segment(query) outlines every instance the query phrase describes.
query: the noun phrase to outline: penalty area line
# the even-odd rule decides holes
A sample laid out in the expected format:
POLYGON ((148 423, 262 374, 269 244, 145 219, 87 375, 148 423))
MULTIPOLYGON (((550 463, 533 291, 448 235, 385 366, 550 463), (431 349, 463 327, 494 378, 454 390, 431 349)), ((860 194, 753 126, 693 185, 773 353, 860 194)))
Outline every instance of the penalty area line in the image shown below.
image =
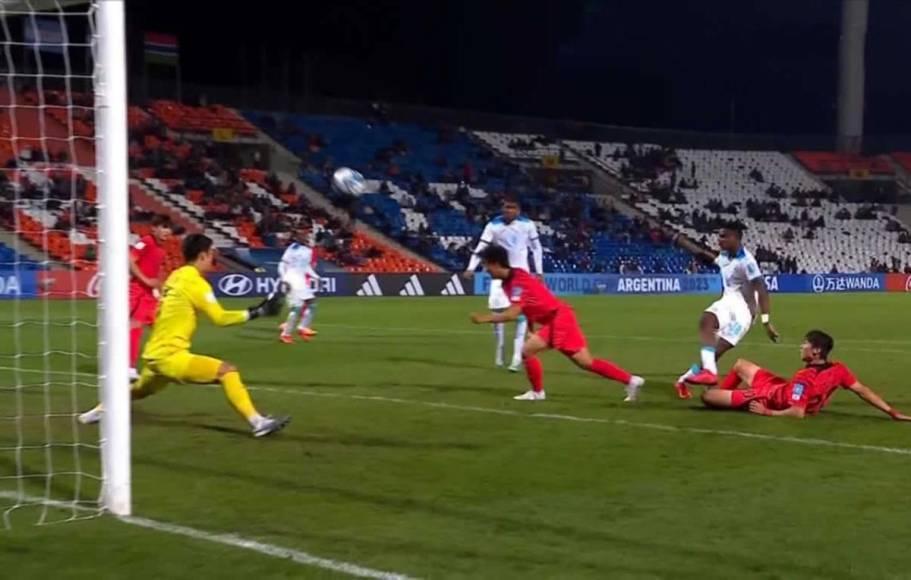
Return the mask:
MULTIPOLYGON (((119 521, 130 525, 213 543, 245 549, 267 556, 292 561, 298 564, 315 567, 356 577, 384 580, 413 580, 413 578, 402 574, 368 568, 352 563, 319 557, 302 551, 246 538, 233 534, 213 533, 189 527, 136 516, 113 516, 119 521)), ((27 495, 21 495, 15 492, 0 492, 0 498, 10 499, 29 504, 40 504, 57 508, 84 511, 101 512, 96 508, 90 508, 68 502, 27 495)))

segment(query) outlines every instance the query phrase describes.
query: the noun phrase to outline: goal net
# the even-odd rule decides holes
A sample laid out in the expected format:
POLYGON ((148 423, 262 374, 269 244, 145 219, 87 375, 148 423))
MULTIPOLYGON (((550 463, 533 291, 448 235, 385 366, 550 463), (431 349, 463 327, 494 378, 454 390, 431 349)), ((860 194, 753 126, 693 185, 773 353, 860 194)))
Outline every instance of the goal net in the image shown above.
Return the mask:
POLYGON ((18 522, 45 524, 96 516, 106 509, 119 514, 129 514, 129 415, 127 373, 127 265, 128 221, 123 3, 119 1, 0 0, 0 239, 0 512, 6 528, 18 522), (80 425, 77 415, 103 399, 108 412, 100 427, 80 425))

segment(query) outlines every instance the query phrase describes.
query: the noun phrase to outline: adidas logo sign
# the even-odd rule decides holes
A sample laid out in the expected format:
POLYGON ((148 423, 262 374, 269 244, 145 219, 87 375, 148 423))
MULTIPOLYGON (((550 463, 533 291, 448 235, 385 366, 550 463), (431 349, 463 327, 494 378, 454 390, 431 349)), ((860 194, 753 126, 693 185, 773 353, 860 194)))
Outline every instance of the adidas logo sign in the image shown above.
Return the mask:
POLYGON ((459 275, 455 273, 448 282, 443 290, 442 289, 441 295, 446 296, 461 296, 466 294, 459 275))
POLYGON ((419 279, 418 276, 413 274, 405 284, 401 291, 399 293, 400 296, 424 296, 425 294, 419 279))
POLYGON ((361 287, 356 293, 357 296, 382 296, 383 294, 375 275, 371 274, 364 282, 361 287))

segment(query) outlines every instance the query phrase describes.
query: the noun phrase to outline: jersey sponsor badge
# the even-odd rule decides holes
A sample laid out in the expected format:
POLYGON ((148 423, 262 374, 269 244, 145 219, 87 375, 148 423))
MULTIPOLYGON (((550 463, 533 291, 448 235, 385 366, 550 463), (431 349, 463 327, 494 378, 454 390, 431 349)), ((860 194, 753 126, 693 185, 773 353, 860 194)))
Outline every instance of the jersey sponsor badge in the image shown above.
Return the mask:
POLYGON ((145 243, 142 241, 138 241, 134 246, 134 248, 138 250, 142 250, 145 246, 145 243))
POLYGON ((750 262, 747 266, 747 273, 751 275, 757 273, 757 268, 755 264, 751 263, 750 262))
POLYGON ((521 287, 516 287, 512 289, 511 296, 512 299, 517 299, 521 297, 523 291, 521 287))
POLYGON ((792 397, 791 395, 792 400, 797 401, 801 398, 805 390, 805 385, 801 383, 795 383, 792 390, 792 397))

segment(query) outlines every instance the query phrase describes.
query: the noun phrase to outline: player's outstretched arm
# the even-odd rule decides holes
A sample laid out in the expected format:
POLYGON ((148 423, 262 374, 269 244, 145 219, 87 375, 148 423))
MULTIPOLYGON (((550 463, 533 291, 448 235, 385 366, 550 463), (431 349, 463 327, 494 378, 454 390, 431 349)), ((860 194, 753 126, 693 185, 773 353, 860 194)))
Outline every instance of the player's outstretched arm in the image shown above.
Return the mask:
POLYGON ((210 286, 206 285, 192 290, 192 299, 195 306, 205 314, 216 326, 228 326, 240 324, 264 315, 277 315, 281 308, 281 299, 283 295, 280 289, 269 296, 256 306, 243 310, 225 310, 220 304, 214 295, 210 286))
POLYGON ((847 387, 868 404, 888 415, 894 420, 905 421, 911 421, 911 417, 905 415, 894 409, 883 400, 878 394, 868 387, 858 381, 847 387))
POLYGON ((759 401, 754 400, 749 403, 749 411, 753 413, 765 416, 786 417, 801 419, 805 417, 805 408, 798 406, 792 406, 784 410, 772 410, 767 408, 766 405, 759 401))
POLYGON ((521 306, 517 305, 513 305, 508 309, 502 312, 489 314, 474 313, 470 314, 471 320, 474 324, 492 323, 509 322, 517 320, 522 314, 521 306))
POLYGON ((475 271, 481 263, 480 254, 482 250, 492 242, 493 238, 493 230, 492 226, 489 222, 485 227, 477 244, 470 258, 469 263, 466 268, 465 275, 468 277, 472 277, 475 271))
POLYGON ((683 234, 678 232, 672 238, 672 245, 683 248, 693 254, 699 260, 712 265, 718 257, 718 253, 709 250, 698 245, 683 234))
POLYGON ((779 342, 780 335, 772 324, 770 318, 770 296, 763 277, 759 276, 750 282, 753 290, 757 294, 761 320, 767 335, 772 342, 779 342))

